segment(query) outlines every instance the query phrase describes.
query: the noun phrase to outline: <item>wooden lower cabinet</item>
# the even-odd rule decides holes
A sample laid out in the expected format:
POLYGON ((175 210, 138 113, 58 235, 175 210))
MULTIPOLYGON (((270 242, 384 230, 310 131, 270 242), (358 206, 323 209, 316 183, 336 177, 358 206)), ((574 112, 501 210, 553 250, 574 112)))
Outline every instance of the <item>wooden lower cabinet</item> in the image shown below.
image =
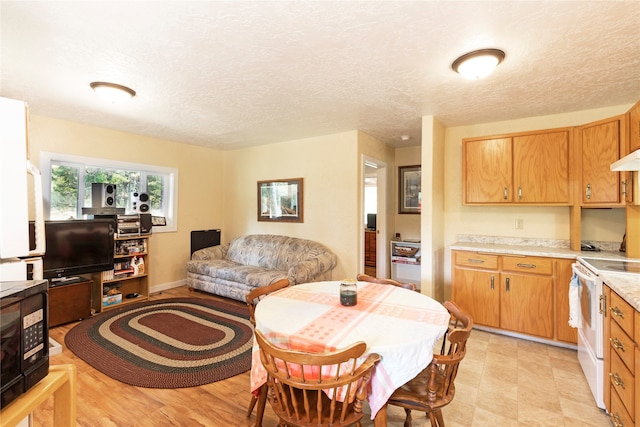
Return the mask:
POLYGON ((640 313, 605 284, 603 291, 607 302, 607 311, 605 319, 605 341, 604 364, 605 404, 614 426, 640 426, 640 395, 640 382, 638 378, 640 374, 640 339, 640 331, 637 330, 640 325, 640 313))
POLYGON ((577 343, 577 332, 568 326, 568 291, 571 269, 569 260, 557 260, 545 257, 498 255, 466 251, 452 251, 452 300, 471 314, 476 324, 544 338, 573 343, 577 343), (559 303, 557 296, 559 292, 567 292, 564 301, 559 303), (566 307, 558 305, 566 303, 566 307))
POLYGON ((553 338, 553 279, 549 276, 541 276, 510 273, 502 273, 501 277, 500 292, 500 328, 547 338, 553 338))
POLYGON ((554 259, 553 263, 554 275, 555 303, 554 301, 555 313, 555 336, 556 340, 570 343, 577 344, 577 329, 570 326, 567 320, 570 318, 569 297, 569 290, 571 278, 573 273, 571 265, 577 261, 569 259, 554 259))
POLYGON ((456 268, 454 271, 454 286, 452 298, 455 303, 469 312, 473 318, 475 323, 493 327, 500 327, 499 311, 500 307, 499 290, 495 287, 499 278, 499 273, 492 271, 482 271, 463 268, 456 268))

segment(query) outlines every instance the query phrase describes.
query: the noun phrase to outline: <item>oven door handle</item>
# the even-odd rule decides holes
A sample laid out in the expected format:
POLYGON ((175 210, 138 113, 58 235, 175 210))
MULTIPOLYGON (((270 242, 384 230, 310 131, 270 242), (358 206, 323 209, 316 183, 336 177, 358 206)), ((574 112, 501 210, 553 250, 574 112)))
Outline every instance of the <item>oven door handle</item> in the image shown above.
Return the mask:
POLYGON ((586 275, 576 268, 577 264, 578 263, 574 263, 573 265, 572 263, 572 269, 575 274, 580 278, 586 281, 592 282, 595 283, 597 279, 597 276, 594 276, 586 275))

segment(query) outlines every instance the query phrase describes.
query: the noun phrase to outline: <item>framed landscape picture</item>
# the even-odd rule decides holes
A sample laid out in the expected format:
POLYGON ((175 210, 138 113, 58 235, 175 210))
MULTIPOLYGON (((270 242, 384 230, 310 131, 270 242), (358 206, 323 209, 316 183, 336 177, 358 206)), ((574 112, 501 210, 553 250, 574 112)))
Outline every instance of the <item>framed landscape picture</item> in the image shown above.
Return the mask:
POLYGON ((258 209, 258 221, 303 222, 303 178, 288 179, 263 181, 258 181, 257 187, 258 209))
POLYGON ((414 165, 412 166, 405 166, 399 167, 399 189, 398 193, 399 197, 399 205, 398 214, 419 214, 421 207, 421 165, 414 165))

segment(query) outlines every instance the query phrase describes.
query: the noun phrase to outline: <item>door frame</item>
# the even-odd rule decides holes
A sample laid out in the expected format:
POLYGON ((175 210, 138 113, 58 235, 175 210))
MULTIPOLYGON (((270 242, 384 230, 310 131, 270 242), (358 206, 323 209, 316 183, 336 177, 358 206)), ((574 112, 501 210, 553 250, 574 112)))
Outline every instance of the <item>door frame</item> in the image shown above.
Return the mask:
MULTIPOLYGON (((360 202, 360 224, 364 215, 364 184, 366 167, 369 165, 376 167, 377 188, 376 237, 376 276, 388 278, 390 273, 388 259, 388 231, 387 223, 389 219, 387 213, 387 200, 388 194, 387 190, 388 186, 387 181, 387 163, 379 159, 362 154, 361 171, 362 196, 360 202)), ((360 271, 365 272, 364 247, 364 239, 365 227, 361 225, 360 229, 359 258, 360 271)))

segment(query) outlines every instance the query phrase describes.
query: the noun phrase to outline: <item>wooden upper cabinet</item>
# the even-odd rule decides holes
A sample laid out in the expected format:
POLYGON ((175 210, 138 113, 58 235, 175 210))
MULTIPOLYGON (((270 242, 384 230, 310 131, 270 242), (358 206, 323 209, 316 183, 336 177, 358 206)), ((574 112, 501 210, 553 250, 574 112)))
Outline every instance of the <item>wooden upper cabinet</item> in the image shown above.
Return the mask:
POLYGON ((565 204, 570 204, 569 155, 569 129, 564 131, 517 136, 513 138, 514 168, 514 178, 515 200, 520 203, 565 204))
POLYGON ((624 200, 621 193, 621 174, 610 170, 610 165, 621 157, 624 151, 625 115, 612 118, 578 127, 576 136, 579 142, 581 165, 581 206, 607 206, 624 205, 624 200))
POLYGON ((629 110, 628 115, 629 137, 629 153, 630 153, 640 148, 640 100, 629 110))
POLYGON ((571 204, 569 147, 570 133, 569 129, 555 129, 557 130, 507 135, 497 138, 475 138, 463 140, 463 160, 464 204, 522 204, 567 205, 571 204))
POLYGON ((512 138, 498 138, 496 139, 484 139, 463 140, 463 166, 464 200, 465 204, 482 204, 509 203, 513 201, 512 182, 512 138))

